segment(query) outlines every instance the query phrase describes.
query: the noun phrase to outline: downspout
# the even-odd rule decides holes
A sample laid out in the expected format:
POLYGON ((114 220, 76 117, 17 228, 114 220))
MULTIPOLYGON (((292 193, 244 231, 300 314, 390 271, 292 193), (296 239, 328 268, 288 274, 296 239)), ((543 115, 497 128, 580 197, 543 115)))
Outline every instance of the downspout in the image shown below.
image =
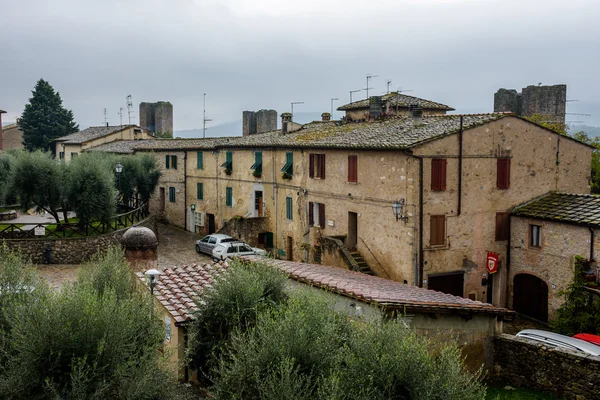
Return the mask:
POLYGON ((187 231, 188 214, 187 203, 187 151, 184 151, 184 186, 183 184, 184 190, 184 230, 187 231))
POLYGON ((424 211, 423 202, 424 193, 423 176, 423 158, 417 157, 419 161, 419 265, 418 282, 418 286, 422 288, 423 286, 424 262, 423 235, 423 209, 424 211))
POLYGON ((509 306, 510 287, 511 283, 510 275, 511 259, 511 216, 509 212, 508 232, 507 253, 506 251, 507 256, 506 263, 506 307, 508 310, 509 306))
POLYGON ((461 114, 460 119, 459 142, 458 179, 458 197, 457 216, 461 216, 462 204, 462 180, 463 158, 463 117, 461 114))
POLYGON ((595 233, 594 229, 591 227, 589 228, 591 236, 590 245, 590 254, 589 261, 592 262, 594 261, 595 254, 594 253, 594 249, 595 233))

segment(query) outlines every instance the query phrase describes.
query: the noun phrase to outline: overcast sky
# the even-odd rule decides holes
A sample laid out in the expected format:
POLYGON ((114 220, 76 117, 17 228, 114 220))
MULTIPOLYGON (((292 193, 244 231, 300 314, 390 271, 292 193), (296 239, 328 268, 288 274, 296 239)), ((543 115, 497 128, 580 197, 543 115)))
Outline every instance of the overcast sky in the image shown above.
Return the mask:
MULTIPOLYGON (((391 89, 413 90, 409 94, 451 105, 459 112, 488 112, 493 110, 493 93, 500 87, 520 89, 530 84, 568 84, 568 98, 580 101, 569 103, 568 112, 594 114, 590 117, 569 115, 567 119, 600 126, 600 0, 589 0, 163 0, 0 0, 0 108, 10 113, 3 118, 9 122, 21 113, 38 78, 45 78, 60 92, 65 106, 72 110, 81 127, 103 124, 103 108, 107 108, 110 123, 119 124, 118 107, 125 107, 126 96, 132 94, 136 124, 139 102, 165 100, 173 103, 175 130, 202 127, 202 93, 207 93, 207 115, 217 124, 240 119, 242 111, 273 107, 280 113, 289 110, 291 101, 304 101, 294 110, 310 112, 330 111, 330 98, 339 98, 338 106, 349 101, 349 90, 365 88, 367 73, 380 76, 371 80, 372 94, 386 92, 386 79, 392 79, 391 89)), ((354 94, 354 99, 366 96, 364 92, 354 94)))

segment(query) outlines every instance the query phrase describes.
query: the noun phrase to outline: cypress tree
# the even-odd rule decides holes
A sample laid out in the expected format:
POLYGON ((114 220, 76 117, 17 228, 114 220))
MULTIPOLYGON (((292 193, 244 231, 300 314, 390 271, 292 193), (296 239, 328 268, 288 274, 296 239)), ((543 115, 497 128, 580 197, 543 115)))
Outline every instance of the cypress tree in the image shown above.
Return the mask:
POLYGON ((77 132, 79 129, 78 124, 75 123, 72 111, 64 108, 62 104, 62 100, 60 96, 47 81, 40 79, 32 92, 32 96, 26 106, 21 118, 18 123, 20 128, 23 132, 23 143, 26 149, 30 151, 34 151, 38 149, 55 152, 53 142, 57 138, 77 132))

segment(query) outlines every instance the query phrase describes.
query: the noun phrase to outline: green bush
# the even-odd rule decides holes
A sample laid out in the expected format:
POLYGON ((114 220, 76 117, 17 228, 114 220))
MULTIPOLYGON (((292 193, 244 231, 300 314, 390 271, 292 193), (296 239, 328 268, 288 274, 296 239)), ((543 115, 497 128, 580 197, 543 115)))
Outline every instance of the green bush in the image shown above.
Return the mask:
POLYGON ((236 330, 244 331, 253 326, 260 311, 274 307, 282 303, 286 300, 285 288, 286 278, 283 274, 266 265, 255 263, 245 264, 235 261, 230 264, 228 271, 214 282, 213 288, 204 292, 190 330, 190 348, 188 354, 191 366, 201 370, 205 375, 209 373, 209 367, 220 355, 223 347, 230 339, 231 334, 236 330))

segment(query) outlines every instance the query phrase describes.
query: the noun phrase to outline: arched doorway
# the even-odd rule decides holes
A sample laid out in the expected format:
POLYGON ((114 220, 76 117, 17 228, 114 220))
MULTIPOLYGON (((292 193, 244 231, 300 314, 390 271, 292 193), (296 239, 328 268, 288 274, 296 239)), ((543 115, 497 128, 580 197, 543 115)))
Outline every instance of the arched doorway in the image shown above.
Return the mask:
POLYGON ((542 321, 548 321, 548 285, 541 279, 529 274, 519 274, 514 277, 513 298, 513 309, 517 312, 542 321))

